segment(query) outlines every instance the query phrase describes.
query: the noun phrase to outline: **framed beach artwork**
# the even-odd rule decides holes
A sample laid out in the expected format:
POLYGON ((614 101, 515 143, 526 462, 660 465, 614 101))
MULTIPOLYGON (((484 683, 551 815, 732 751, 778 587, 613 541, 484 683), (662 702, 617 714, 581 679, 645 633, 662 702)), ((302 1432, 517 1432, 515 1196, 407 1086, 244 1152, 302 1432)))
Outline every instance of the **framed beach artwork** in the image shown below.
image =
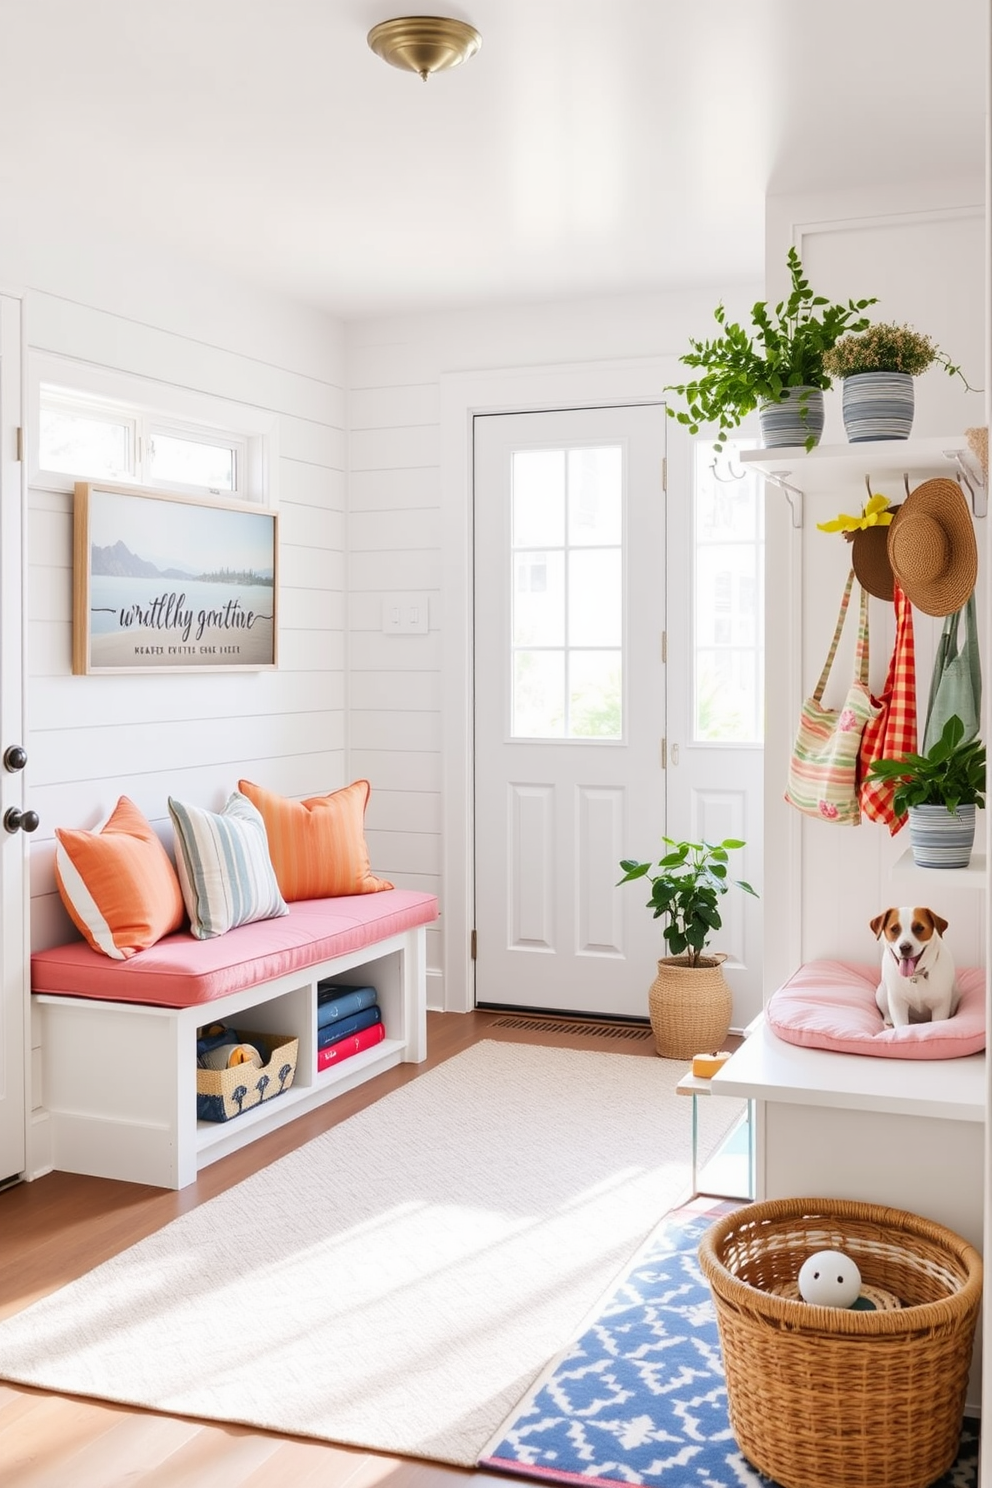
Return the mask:
POLYGON ((73 673, 98 674, 132 672, 272 669, 277 665, 277 513, 244 502, 216 502, 133 487, 78 482, 75 487, 73 575, 73 673))

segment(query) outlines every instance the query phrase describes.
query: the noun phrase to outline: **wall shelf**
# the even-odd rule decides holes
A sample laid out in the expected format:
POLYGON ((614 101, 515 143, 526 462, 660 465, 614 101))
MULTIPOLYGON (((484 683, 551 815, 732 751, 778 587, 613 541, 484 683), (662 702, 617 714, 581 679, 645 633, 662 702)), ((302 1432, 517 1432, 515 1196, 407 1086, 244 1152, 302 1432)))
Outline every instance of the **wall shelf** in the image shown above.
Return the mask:
POLYGON ((840 483, 855 484, 867 493, 865 482, 873 489, 884 483, 893 499, 904 497, 906 483, 910 489, 924 480, 940 477, 960 480, 976 517, 987 515, 987 492, 981 469, 964 435, 819 446, 808 452, 802 446, 740 451, 737 458, 785 491, 793 511, 793 526, 802 527, 803 495, 836 492, 840 483))
POLYGON ((911 848, 907 848, 895 862, 891 870, 893 874, 913 873, 939 879, 943 886, 983 889, 987 882, 987 861, 984 853, 973 852, 967 868, 947 869, 920 868, 914 861, 911 848))

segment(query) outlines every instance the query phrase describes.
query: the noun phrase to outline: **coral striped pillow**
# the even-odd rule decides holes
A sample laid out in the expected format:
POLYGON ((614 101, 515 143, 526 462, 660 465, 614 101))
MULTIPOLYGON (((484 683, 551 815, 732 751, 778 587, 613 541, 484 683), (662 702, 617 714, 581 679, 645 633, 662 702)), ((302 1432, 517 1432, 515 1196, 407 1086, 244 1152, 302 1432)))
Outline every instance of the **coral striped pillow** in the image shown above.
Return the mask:
POLYGON ((90 946, 114 959, 126 959, 182 926, 186 914, 177 874, 166 851, 149 822, 133 802, 122 796, 107 821, 95 831, 56 828, 55 872, 60 895, 71 918, 90 946))
POLYGON ((280 894, 269 855, 265 826, 261 816, 245 796, 234 791, 220 814, 169 799, 169 808, 176 834, 176 860, 182 892, 189 915, 192 934, 200 940, 218 936, 237 926, 288 914, 288 906, 280 894))
POLYGON ((372 874, 364 830, 364 816, 371 789, 368 780, 360 780, 327 795, 296 801, 278 795, 243 779, 238 787, 260 811, 265 823, 273 866, 282 893, 287 901, 370 893, 394 888, 393 884, 372 874))

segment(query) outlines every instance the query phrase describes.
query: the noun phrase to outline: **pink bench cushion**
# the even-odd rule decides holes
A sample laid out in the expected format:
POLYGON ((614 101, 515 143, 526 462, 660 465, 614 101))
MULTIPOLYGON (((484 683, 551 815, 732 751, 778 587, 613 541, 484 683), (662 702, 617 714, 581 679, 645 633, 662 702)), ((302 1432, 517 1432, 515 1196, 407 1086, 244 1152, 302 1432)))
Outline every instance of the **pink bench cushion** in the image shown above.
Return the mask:
POLYGON ((985 1048, 985 974, 982 968, 957 969, 957 982, 963 996, 953 1018, 896 1029, 886 1028, 874 998, 879 979, 879 965, 854 964, 832 960, 818 960, 803 965, 772 996, 765 1011, 766 1020, 777 1036, 790 1043, 848 1053, 907 1059, 948 1059, 980 1052, 985 1048))
POLYGON ((32 954, 32 991, 169 1007, 199 1005, 372 945, 414 927, 436 920, 438 912, 436 895, 396 889, 375 894, 299 901, 291 905, 288 916, 247 924, 204 942, 184 932, 173 934, 124 961, 114 961, 92 949, 82 940, 32 954))

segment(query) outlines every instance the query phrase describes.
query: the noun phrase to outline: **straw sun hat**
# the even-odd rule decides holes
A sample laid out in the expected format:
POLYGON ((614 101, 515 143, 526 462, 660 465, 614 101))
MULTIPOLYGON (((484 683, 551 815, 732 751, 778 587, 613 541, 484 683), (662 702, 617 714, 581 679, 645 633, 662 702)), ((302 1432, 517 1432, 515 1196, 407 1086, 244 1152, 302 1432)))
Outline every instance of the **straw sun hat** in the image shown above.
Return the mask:
POLYGON ((914 607, 929 615, 943 617, 960 609, 974 590, 978 566, 977 545, 970 513, 960 486, 955 481, 945 478, 933 478, 917 487, 897 511, 887 530, 887 557, 894 576, 914 607))

